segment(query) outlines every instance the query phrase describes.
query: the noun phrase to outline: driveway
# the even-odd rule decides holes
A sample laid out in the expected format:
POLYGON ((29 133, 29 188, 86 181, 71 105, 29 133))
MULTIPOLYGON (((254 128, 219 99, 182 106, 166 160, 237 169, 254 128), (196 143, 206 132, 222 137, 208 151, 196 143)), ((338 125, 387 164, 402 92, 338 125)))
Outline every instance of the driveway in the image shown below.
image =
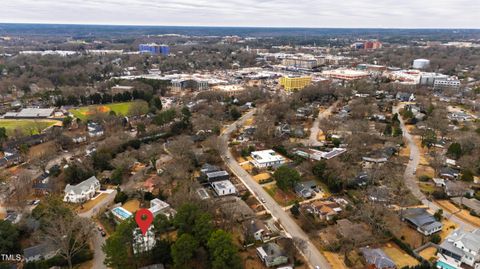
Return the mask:
POLYGON ((334 107, 338 104, 338 101, 337 101, 325 110, 319 111, 319 113, 312 125, 311 129, 310 130, 310 134, 309 138, 305 140, 305 144, 309 146, 315 147, 316 146, 322 146, 323 144, 322 142, 318 141, 318 134, 321 130, 320 128, 320 124, 321 120, 325 118, 330 116, 334 107))
MULTIPOLYGON (((414 172, 418 166, 420 161, 420 151, 415 142, 412 136, 408 131, 402 118, 399 115, 400 125, 402 131, 404 139, 410 148, 410 159, 406 167, 404 175, 404 180, 407 187, 416 198, 424 205, 435 211, 442 209, 440 206, 433 201, 428 200, 426 196, 422 193, 418 185, 417 181, 416 176, 414 172)), ((444 217, 450 220, 456 224, 460 227, 467 230, 472 230, 478 228, 471 224, 444 210, 444 217)), ((401 107, 397 105, 393 107, 392 112, 393 114, 398 113, 401 107)))
POLYGON ((266 209, 280 224, 286 232, 289 237, 301 239, 305 242, 304 246, 300 250, 311 267, 318 266, 323 269, 331 268, 329 263, 313 244, 310 240, 308 236, 296 223, 270 195, 238 164, 232 155, 228 147, 228 140, 231 133, 239 126, 243 125, 248 118, 252 117, 256 110, 257 109, 253 109, 234 123, 228 126, 222 134, 221 137, 221 155, 226 164, 230 169, 243 183, 257 199, 262 198, 266 201, 263 204, 266 209))

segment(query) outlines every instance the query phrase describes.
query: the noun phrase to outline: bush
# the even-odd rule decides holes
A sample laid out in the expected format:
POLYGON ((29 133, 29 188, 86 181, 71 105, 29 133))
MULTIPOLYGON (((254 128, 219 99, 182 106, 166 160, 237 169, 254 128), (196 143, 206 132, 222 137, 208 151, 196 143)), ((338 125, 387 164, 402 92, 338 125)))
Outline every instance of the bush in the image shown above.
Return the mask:
POLYGON ((122 204, 127 201, 128 197, 128 195, 126 193, 119 190, 118 190, 116 195, 114 199, 114 202, 117 203, 122 203, 122 204))
POLYGON ((419 177, 419 180, 422 182, 427 182, 431 180, 432 178, 430 176, 426 175, 423 175, 419 177))
POLYGON ((439 244, 441 242, 441 238, 439 234, 435 234, 430 237, 430 242, 431 242, 435 244, 439 244))

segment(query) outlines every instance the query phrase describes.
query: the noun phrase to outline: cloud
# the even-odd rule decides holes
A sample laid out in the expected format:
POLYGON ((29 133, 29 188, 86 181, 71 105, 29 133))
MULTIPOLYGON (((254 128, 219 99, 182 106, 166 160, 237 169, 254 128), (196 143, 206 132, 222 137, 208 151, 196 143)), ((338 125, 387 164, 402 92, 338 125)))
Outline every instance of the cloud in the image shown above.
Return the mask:
POLYGON ((0 15, 0 22, 80 23, 97 24, 171 25, 234 26, 314 27, 380 27, 413 28, 421 27, 434 28, 480 28, 480 22, 477 17, 480 12, 480 0, 336 0, 195 0, 88 0, 2 0, 2 11, 0 15))

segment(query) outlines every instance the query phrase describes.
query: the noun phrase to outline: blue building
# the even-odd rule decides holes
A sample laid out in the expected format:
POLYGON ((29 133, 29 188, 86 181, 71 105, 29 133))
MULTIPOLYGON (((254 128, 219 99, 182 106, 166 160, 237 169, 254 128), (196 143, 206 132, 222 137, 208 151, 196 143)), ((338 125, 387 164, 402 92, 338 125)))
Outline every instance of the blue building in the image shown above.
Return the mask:
POLYGON ((163 55, 167 56, 170 52, 170 48, 166 45, 160 45, 153 43, 149 44, 141 44, 139 45, 139 49, 140 53, 148 53, 158 55, 163 55))

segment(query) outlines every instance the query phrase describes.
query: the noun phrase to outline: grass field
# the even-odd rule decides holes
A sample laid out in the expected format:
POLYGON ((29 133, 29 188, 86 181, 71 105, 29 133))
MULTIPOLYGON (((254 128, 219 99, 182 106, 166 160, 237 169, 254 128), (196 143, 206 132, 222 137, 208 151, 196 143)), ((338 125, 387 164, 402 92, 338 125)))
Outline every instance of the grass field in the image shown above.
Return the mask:
POLYGON ((69 110, 74 116, 82 120, 86 120, 89 116, 89 115, 93 114, 97 112, 103 113, 107 113, 111 111, 115 112, 117 115, 121 115, 128 116, 130 108, 134 102, 123 102, 121 103, 116 103, 101 105, 94 105, 82 107, 77 108, 69 110))
POLYGON ((27 119, 0 119, 0 127, 5 127, 7 131, 7 135, 13 135, 17 129, 19 131, 24 135, 32 135, 40 133, 43 130, 47 128, 56 124, 62 125, 60 121, 43 119, 39 120, 27 119))

